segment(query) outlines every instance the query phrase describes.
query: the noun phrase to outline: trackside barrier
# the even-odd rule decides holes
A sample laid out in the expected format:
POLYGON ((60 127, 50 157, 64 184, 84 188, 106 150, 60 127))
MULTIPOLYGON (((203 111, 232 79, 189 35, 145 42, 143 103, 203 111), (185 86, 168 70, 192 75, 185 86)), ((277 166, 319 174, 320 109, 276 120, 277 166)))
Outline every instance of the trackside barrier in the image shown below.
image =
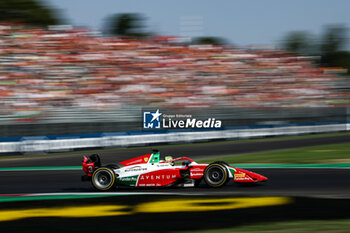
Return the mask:
POLYGON ((203 141, 237 139, 255 138, 262 137, 306 134, 315 133, 338 132, 350 131, 350 122, 339 122, 337 123, 300 124, 286 125, 254 126, 244 127, 227 128, 219 130, 204 130, 154 131, 127 132, 119 133, 108 133, 85 135, 49 136, 33 137, 0 138, 0 153, 17 153, 40 152, 44 152, 67 151, 85 148, 128 147, 133 146, 145 146, 155 144, 166 144, 185 143, 203 141))

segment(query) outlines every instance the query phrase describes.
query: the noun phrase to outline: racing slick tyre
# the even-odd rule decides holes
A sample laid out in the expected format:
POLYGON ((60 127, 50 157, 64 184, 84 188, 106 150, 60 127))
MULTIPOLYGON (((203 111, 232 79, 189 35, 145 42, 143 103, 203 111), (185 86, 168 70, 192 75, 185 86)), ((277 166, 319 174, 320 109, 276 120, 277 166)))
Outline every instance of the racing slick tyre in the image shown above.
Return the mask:
POLYGON ((111 190, 110 189, 115 186, 115 174, 112 169, 106 167, 102 167, 95 170, 92 176, 92 182, 93 186, 98 190, 103 191, 111 190))
POLYGON ((226 165, 229 166, 229 164, 223 161, 216 161, 212 163, 217 163, 222 165, 226 165))
POLYGON ((208 185, 215 188, 221 187, 221 186, 225 185, 228 180, 229 175, 228 174, 227 168, 222 164, 215 162, 210 164, 206 167, 206 168, 204 172, 204 179, 207 185, 208 185))

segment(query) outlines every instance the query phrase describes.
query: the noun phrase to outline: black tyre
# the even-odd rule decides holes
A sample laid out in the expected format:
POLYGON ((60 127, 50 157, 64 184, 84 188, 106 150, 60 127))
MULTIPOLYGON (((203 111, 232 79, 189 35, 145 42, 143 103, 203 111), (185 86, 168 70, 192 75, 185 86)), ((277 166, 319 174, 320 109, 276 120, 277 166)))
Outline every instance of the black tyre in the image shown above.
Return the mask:
POLYGON ((217 163, 210 163, 206 168, 204 172, 204 179, 207 185, 217 188, 222 186, 225 185, 228 179, 228 172, 226 168, 223 164, 217 163))
POLYGON ((222 165, 226 165, 229 166, 229 164, 223 161, 216 161, 212 163, 217 163, 222 165))
POLYGON ((115 174, 112 169, 104 167, 102 167, 95 170, 92 176, 92 183, 94 187, 98 190, 102 191, 106 191, 109 190, 115 186, 115 174))

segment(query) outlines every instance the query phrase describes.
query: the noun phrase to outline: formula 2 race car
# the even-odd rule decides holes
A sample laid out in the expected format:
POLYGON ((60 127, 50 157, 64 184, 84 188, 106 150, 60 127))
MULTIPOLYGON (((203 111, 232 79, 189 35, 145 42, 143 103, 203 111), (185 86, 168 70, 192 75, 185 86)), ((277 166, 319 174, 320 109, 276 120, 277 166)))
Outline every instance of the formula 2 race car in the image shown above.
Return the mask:
POLYGON ((174 159, 170 156, 166 156, 164 160, 160 160, 160 154, 158 150, 153 150, 153 154, 146 154, 135 158, 120 162, 120 165, 114 164, 110 164, 105 166, 101 166, 101 162, 99 156, 95 154, 88 157, 83 156, 83 171, 87 174, 81 177, 83 181, 91 180, 92 184, 97 190, 106 191, 121 186, 144 187, 160 187, 165 186, 188 187, 197 187, 204 178, 205 183, 211 187, 217 188, 223 186, 232 178, 234 182, 245 183, 255 183, 268 180, 268 178, 253 172, 237 168, 232 167, 226 163, 221 161, 215 162, 208 164, 199 164, 187 157, 179 157, 174 159))

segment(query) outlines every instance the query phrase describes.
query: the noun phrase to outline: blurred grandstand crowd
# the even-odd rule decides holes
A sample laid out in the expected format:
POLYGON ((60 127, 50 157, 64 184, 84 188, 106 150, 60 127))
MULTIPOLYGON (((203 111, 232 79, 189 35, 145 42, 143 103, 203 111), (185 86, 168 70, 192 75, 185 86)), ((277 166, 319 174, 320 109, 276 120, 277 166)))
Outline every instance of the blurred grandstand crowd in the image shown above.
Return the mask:
POLYGON ((160 108, 199 108, 216 106, 252 108, 269 107, 328 107, 349 105, 350 92, 339 89, 337 82, 340 78, 324 69, 317 67, 311 58, 299 56, 275 49, 251 49, 228 46, 190 45, 172 42, 170 37, 161 37, 145 40, 126 38, 96 36, 88 30, 71 29, 67 30, 49 30, 2 23, 0 27, 0 115, 13 117, 31 115, 36 119, 55 108, 83 108, 92 111, 100 111, 118 109, 125 105, 146 106, 154 106, 160 108))

